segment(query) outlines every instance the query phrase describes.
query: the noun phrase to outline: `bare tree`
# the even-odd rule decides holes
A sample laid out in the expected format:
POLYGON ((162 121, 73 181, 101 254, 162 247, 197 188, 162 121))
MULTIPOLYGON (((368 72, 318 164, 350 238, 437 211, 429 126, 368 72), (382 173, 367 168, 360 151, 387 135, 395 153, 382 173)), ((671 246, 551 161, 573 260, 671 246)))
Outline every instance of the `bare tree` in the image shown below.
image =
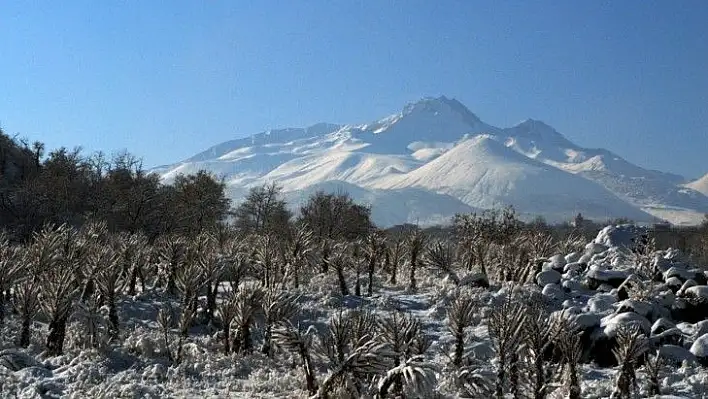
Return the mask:
POLYGON ((426 246, 427 238, 425 234, 419 229, 414 229, 407 237, 410 270, 409 277, 409 283, 408 288, 411 290, 416 290, 417 288, 416 272, 420 262, 420 258, 426 246))
POLYGON ((389 268, 390 278, 389 283, 393 285, 397 285, 398 270, 401 264, 404 260, 406 256, 406 243, 404 239, 401 235, 395 235, 392 239, 388 241, 389 244, 386 249, 386 257, 389 268))
POLYGON ((248 233, 269 234, 283 235, 287 233, 292 214, 287 208, 286 202, 281 198, 282 192, 282 188, 273 183, 251 188, 243 203, 239 204, 234 212, 235 224, 239 229, 248 233))
POLYGON ((366 259, 368 264, 367 273, 368 271, 368 276, 367 295, 369 296, 373 295, 374 276, 376 267, 383 255, 386 247, 385 238, 382 231, 378 230, 373 230, 366 238, 365 246, 364 250, 366 259))

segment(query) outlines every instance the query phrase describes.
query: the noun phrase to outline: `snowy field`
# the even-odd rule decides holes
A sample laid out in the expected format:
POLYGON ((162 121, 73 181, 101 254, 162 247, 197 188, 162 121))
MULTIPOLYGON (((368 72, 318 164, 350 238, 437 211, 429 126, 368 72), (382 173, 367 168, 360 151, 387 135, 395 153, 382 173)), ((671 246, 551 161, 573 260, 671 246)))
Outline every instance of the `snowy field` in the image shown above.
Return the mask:
POLYGON ((617 336, 638 331, 636 356, 627 363, 636 367, 636 397, 650 397, 649 386, 654 373, 663 397, 708 398, 708 289, 704 265, 697 265, 673 249, 635 255, 629 249, 634 227, 606 227, 593 242, 572 252, 548 257, 524 284, 501 283, 455 262, 443 270, 422 253, 415 290, 409 288, 410 260, 401 263, 395 284, 388 271, 375 271, 371 296, 367 294, 366 265, 360 271, 361 295, 354 295, 358 272, 347 267, 338 277, 335 254, 328 273, 303 271, 297 288, 289 281, 285 293, 257 286, 257 273, 244 272, 237 288, 228 274, 218 283, 217 308, 210 322, 205 323, 209 298, 201 290, 195 313, 184 335, 180 331, 184 286, 169 294, 164 286, 155 287, 161 268, 145 268, 146 288, 131 296, 117 288, 118 336, 111 340, 108 306, 92 310, 77 299, 72 300, 62 355, 49 355, 45 345, 48 334, 48 315, 43 309, 32 320, 28 347, 17 346, 23 317, 13 311, 15 298, 6 304, 7 313, 0 329, 0 398, 319 398, 371 397, 379 396, 417 398, 493 397, 500 387, 504 397, 533 397, 535 359, 541 358, 545 398, 569 397, 572 386, 567 357, 558 347, 562 335, 571 340, 569 331, 552 331, 557 319, 577 329, 580 353, 577 375, 582 398, 610 398, 624 369, 617 365, 611 350, 619 348, 617 336), (535 316, 549 329, 541 335, 549 340, 544 355, 536 356, 526 326, 535 316), (230 324, 230 339, 224 339, 223 318, 230 308, 236 315, 230 324), (457 354, 455 332, 462 331, 463 350, 457 354), (661 360, 655 373, 649 369, 657 353, 661 360), (340 276, 351 294, 342 296, 340 276), (502 368, 499 351, 509 351, 502 368), (513 320, 514 314, 527 321, 513 320))

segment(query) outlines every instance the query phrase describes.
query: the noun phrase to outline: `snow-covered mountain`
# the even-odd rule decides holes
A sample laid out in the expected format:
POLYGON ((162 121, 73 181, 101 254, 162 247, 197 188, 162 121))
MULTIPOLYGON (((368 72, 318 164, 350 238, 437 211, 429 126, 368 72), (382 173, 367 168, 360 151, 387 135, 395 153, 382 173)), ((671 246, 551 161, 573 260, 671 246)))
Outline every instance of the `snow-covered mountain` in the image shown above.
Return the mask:
POLYGON ((454 214, 510 204, 527 217, 541 215, 552 221, 568 220, 579 212, 590 218, 628 217, 638 221, 651 221, 659 218, 682 224, 699 222, 708 209, 707 183, 689 183, 681 176, 641 168, 604 149, 588 149, 577 146, 545 123, 530 119, 510 128, 498 128, 485 123, 457 100, 441 97, 423 99, 405 106, 401 112, 372 123, 359 125, 318 124, 310 127, 273 130, 216 145, 182 162, 153 169, 168 182, 180 173, 192 173, 205 169, 225 179, 229 194, 237 203, 252 186, 276 181, 282 188, 294 208, 316 190, 345 190, 355 199, 371 205, 375 222, 381 225, 404 223, 438 224, 448 221, 454 214))

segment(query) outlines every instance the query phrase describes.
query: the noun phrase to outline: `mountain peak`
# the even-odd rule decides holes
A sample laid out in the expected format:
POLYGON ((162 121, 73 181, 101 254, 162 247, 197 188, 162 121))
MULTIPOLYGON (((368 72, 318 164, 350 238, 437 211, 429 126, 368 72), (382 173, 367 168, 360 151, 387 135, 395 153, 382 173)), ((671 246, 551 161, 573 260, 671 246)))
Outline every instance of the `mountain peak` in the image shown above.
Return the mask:
POLYGON ((428 113, 438 115, 447 113, 458 114, 469 124, 474 125, 481 122, 480 119, 458 100, 449 98, 443 95, 438 97, 424 97, 415 102, 409 103, 403 108, 402 116, 420 113, 428 113))
POLYGON ((539 139, 557 142, 558 141, 566 142, 567 140, 562 134, 549 125, 542 121, 528 118, 512 127, 505 130, 512 131, 516 134, 525 136, 537 140, 539 139))

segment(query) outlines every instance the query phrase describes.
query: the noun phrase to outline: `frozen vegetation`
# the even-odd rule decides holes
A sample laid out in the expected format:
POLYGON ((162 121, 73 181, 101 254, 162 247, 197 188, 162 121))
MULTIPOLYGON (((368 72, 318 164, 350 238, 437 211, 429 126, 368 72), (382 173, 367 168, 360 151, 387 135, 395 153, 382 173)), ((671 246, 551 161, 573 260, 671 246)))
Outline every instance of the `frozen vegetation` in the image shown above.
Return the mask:
POLYGON ((136 398, 197 397, 292 398, 401 397, 414 398, 503 397, 526 398, 677 397, 696 398, 704 396, 708 381, 708 290, 705 267, 674 249, 657 249, 644 230, 631 225, 607 226, 589 243, 574 235, 556 241, 545 233, 520 227, 513 219, 467 216, 458 217, 454 236, 433 236, 414 228, 395 233, 374 230, 359 240, 327 240, 302 226, 280 235, 240 234, 228 227, 189 237, 165 236, 150 244, 141 234, 109 234, 104 224, 94 223, 77 230, 65 227, 47 227, 23 246, 0 240, 0 290, 4 291, 0 327, 0 390, 3 398, 136 398))

